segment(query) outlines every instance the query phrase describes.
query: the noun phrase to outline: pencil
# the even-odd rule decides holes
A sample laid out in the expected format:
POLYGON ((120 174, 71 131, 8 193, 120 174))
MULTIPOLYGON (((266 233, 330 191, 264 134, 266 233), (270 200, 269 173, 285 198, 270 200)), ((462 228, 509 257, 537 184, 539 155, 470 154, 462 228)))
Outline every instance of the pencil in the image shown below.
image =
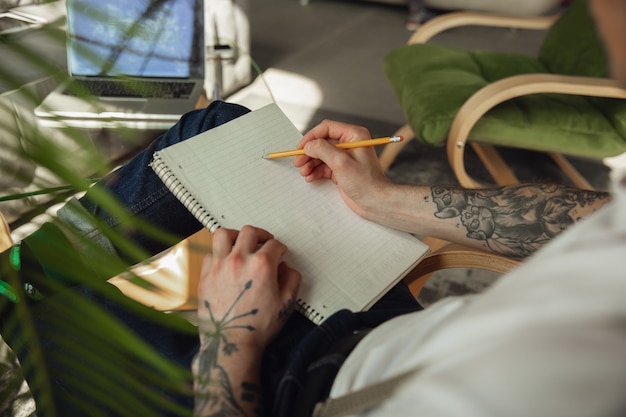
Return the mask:
MULTIPOLYGON (((403 140, 403 136, 392 136, 390 137, 385 137, 366 140, 350 142, 346 142, 334 144, 335 147, 342 149, 351 149, 364 147, 368 147, 385 144, 401 142, 403 140)), ((263 156, 264 159, 273 159, 296 156, 303 155, 305 154, 303 149, 296 149, 290 150, 269 153, 263 156)))

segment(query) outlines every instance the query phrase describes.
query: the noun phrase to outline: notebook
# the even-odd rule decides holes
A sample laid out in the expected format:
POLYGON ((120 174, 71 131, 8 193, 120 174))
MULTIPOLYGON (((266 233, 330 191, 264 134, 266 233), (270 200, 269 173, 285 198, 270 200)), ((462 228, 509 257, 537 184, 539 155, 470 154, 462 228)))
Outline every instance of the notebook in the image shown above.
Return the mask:
POLYGON ((67 0, 67 61, 69 78, 45 98, 35 112, 42 124, 49 126, 71 126, 92 128, 121 126, 135 128, 168 129, 186 112, 194 108, 203 89, 204 77, 204 47, 203 0, 67 0))
POLYGON ((294 148, 302 136, 276 104, 270 104, 227 123, 155 153, 151 166, 167 186, 201 223, 213 232, 219 227, 238 229, 247 224, 263 227, 290 248, 284 260, 302 273, 303 278, 299 293, 298 305, 301 312, 318 324, 331 314, 343 308, 359 311, 368 309, 419 262, 429 248, 413 235, 367 221, 350 210, 341 198, 335 185, 330 181, 306 183, 292 163, 292 158, 269 160, 262 158, 268 152, 294 148))

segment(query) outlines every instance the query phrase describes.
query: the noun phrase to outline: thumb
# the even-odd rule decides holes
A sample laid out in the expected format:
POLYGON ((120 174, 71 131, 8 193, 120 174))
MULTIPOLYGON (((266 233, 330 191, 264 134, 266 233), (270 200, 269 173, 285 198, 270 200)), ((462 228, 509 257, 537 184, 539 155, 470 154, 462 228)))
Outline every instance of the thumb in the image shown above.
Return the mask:
POLYGON ((344 157, 346 153, 332 145, 329 141, 322 139, 318 139, 307 142, 304 147, 304 151, 309 157, 321 160, 323 162, 332 169, 338 162, 339 158, 344 157))

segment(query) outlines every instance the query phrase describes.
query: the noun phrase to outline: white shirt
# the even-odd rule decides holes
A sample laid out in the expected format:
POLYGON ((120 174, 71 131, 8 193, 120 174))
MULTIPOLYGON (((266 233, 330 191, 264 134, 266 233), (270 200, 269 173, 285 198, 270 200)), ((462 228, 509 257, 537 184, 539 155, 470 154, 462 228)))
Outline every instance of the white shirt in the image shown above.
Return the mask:
POLYGON ((397 417, 402 416, 506 417, 511 416, 587 417, 626 415, 626 178, 616 189, 611 203, 563 233, 514 270, 502 277, 486 291, 477 295, 444 299, 423 311, 393 319, 371 332, 355 349, 339 372, 331 391, 331 397, 337 397, 414 368, 419 368, 399 391, 378 407, 360 415, 397 417))

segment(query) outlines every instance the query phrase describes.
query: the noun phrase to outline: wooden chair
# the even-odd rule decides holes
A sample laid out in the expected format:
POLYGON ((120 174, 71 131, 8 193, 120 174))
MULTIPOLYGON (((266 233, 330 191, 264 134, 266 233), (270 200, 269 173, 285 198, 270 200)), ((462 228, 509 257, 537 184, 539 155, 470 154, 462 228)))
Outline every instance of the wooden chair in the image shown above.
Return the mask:
POLYGON ((387 74, 409 122, 396 133, 405 137, 405 142, 385 147, 380 157, 381 167, 388 169, 401 149, 414 137, 434 146, 446 143, 449 162, 461 186, 476 188, 484 185, 472 178, 465 170, 464 155, 468 140, 497 184, 502 185, 519 183, 518 179, 493 146, 513 147, 547 152, 579 188, 592 189, 590 185, 565 158, 564 154, 601 158, 617 155, 626 150, 626 91, 608 77, 603 49, 584 0, 576 0, 561 16, 518 17, 469 12, 450 13, 438 17, 421 26, 409 40, 408 45, 392 51, 385 60, 387 74), (549 29, 538 57, 485 51, 466 51, 427 42, 436 34, 449 29, 468 25, 492 26, 531 29, 549 29))

